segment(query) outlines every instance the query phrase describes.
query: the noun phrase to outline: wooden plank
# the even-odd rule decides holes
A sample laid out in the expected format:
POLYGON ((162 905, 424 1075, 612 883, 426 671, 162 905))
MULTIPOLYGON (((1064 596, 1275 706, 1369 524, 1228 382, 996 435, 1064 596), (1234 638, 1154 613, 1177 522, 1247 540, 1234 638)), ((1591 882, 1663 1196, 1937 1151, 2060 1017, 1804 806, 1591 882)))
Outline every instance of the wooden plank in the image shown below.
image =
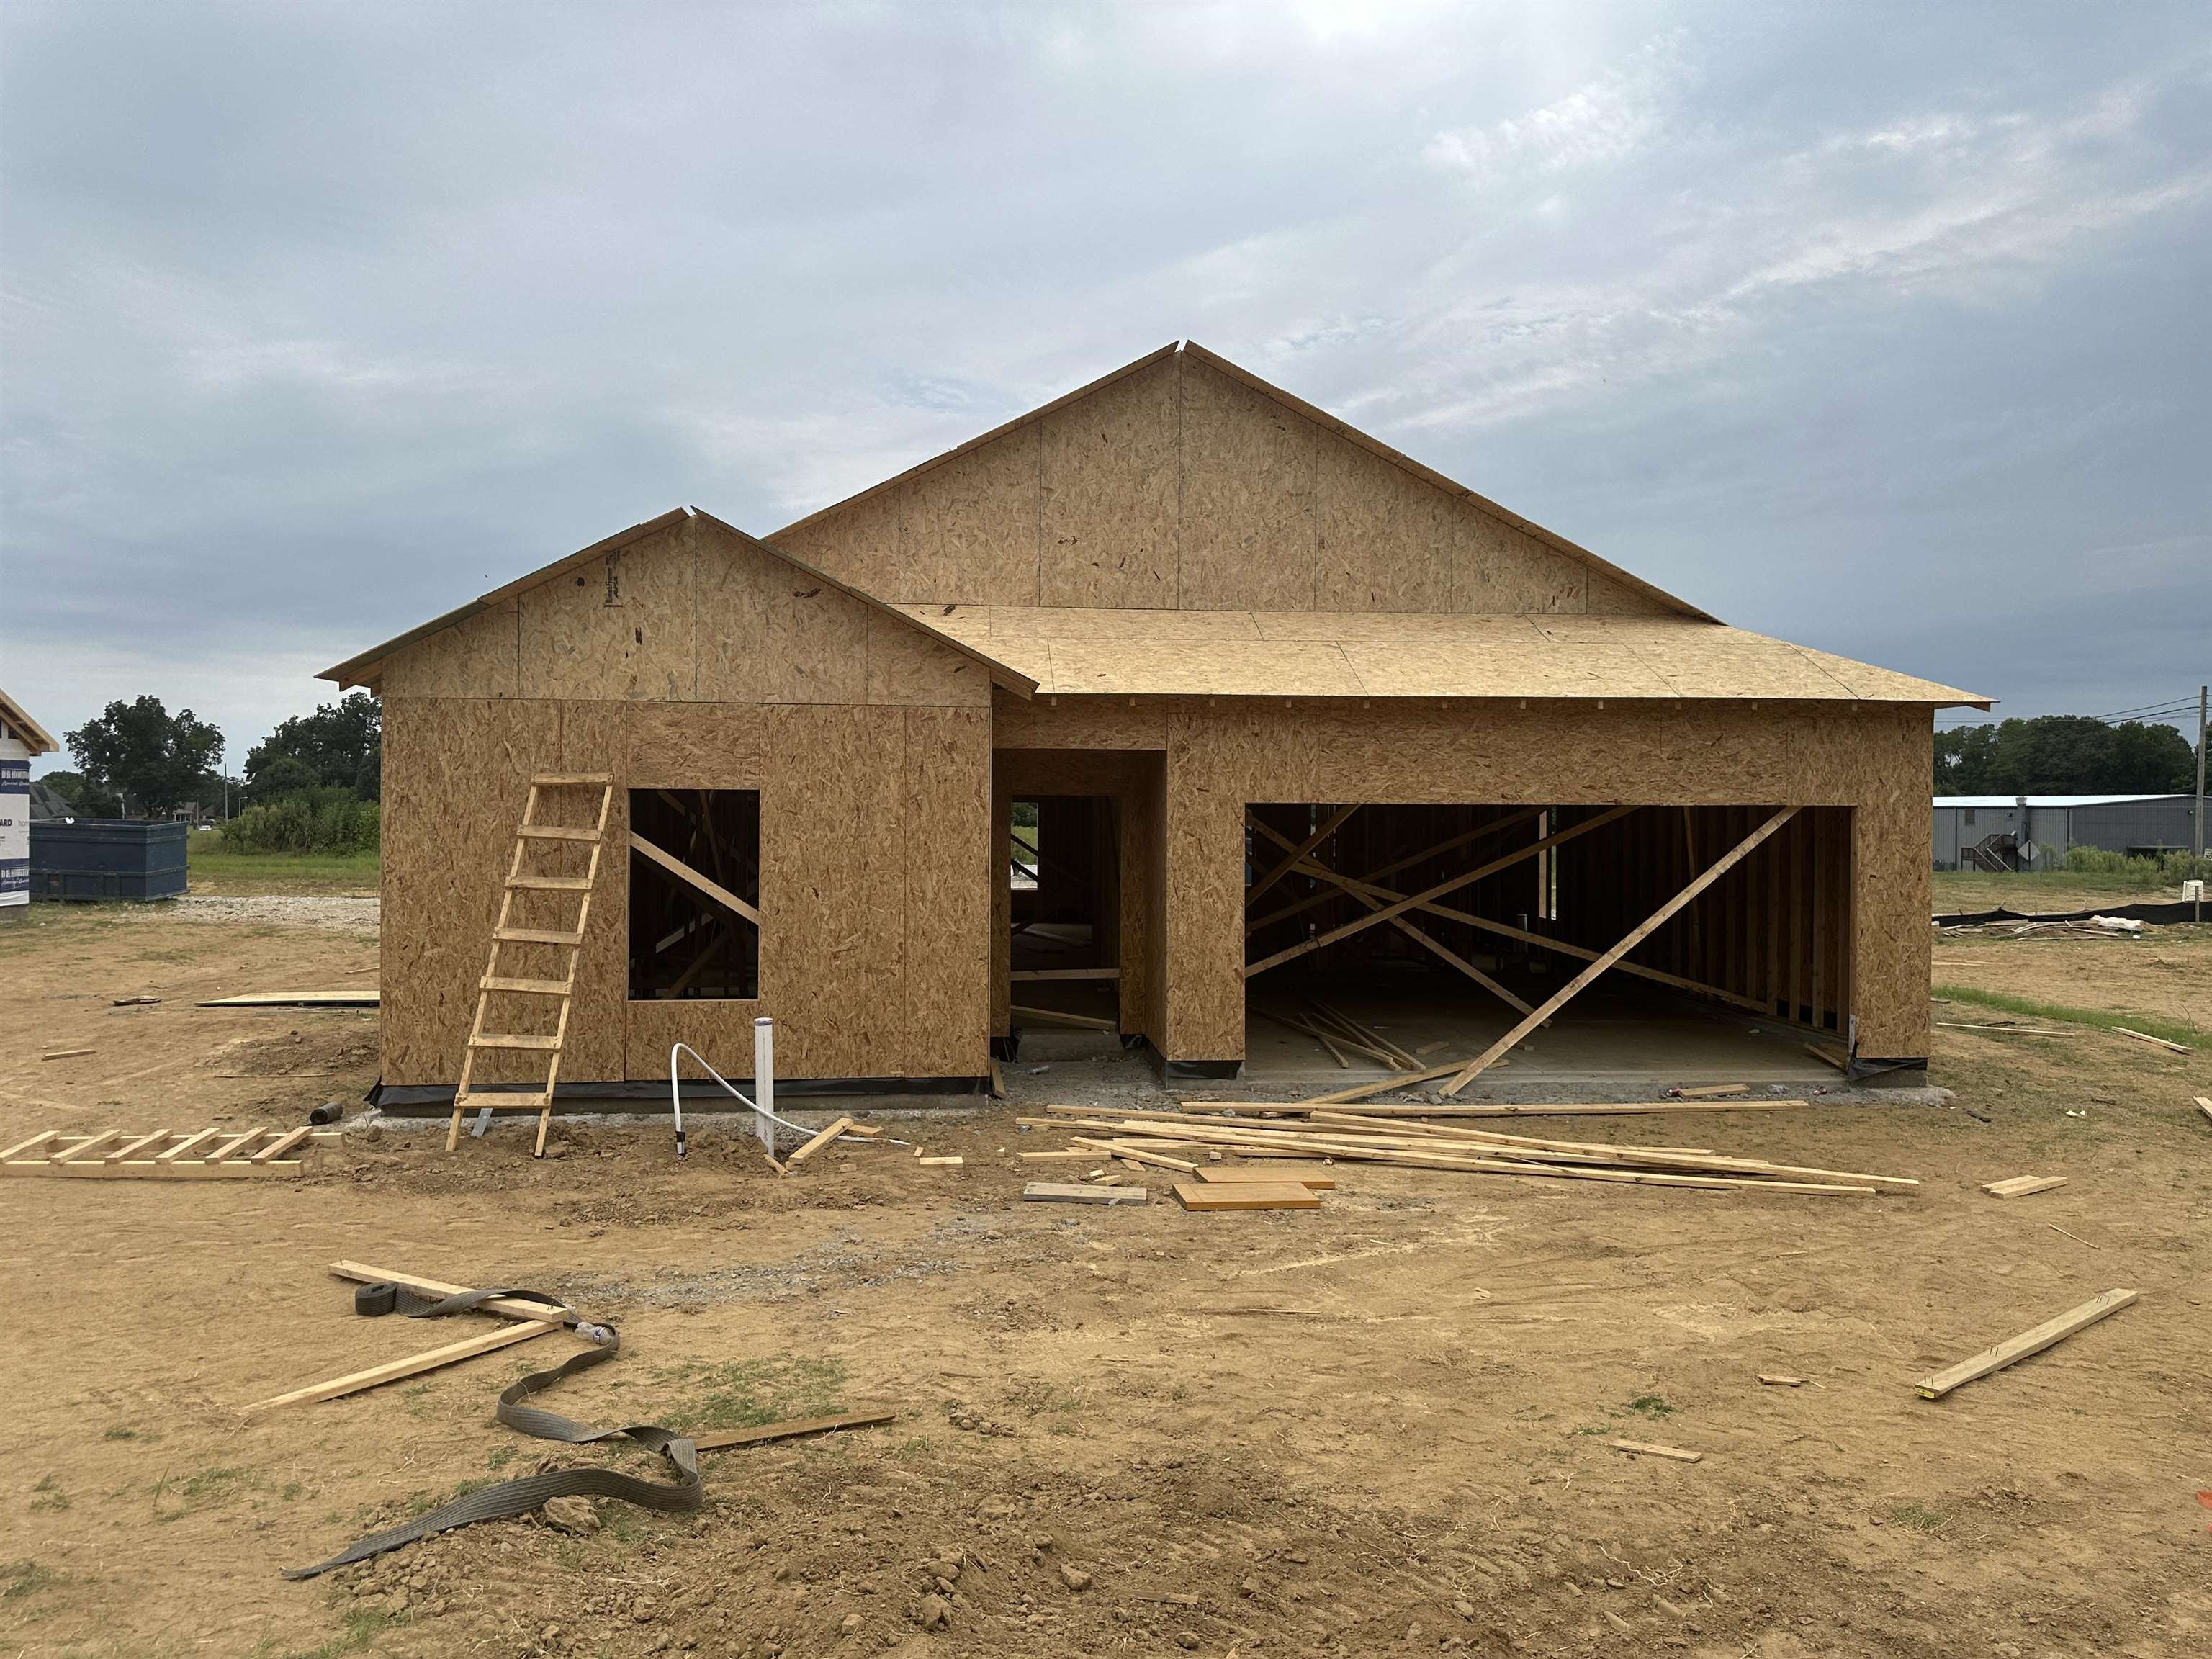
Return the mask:
POLYGON ((1185 1211, 1311 1210, 1322 1206, 1319 1195, 1301 1182, 1285 1182, 1214 1184, 1202 1182, 1175 1184, 1174 1194, 1185 1211))
POLYGON ((1985 1193, 2002 1199, 2012 1199, 2051 1189, 2067 1184, 2068 1177, 2023 1176, 1981 1184, 1981 1189, 1985 1193))
MULTIPOLYGON (((155 1143, 167 1140, 172 1133, 165 1129, 140 1136, 106 1153, 102 1162, 118 1163, 127 1160, 155 1143)), ((308 1132, 303 1129, 298 1133, 303 1135, 308 1132)))
MULTIPOLYGON (((1464 832, 1382 866, 1358 879, 1361 884, 1372 885, 1416 865, 1537 818, 1546 809, 1533 807, 1523 809, 1464 832)), ((1263 927, 1328 902, 1333 895, 1317 894, 1256 920, 1253 927, 1263 927)))
POLYGON ((292 1159, 261 1166, 240 1161, 210 1165, 191 1162, 171 1164, 135 1159, 118 1164, 103 1160, 81 1164, 17 1161, 0 1164, 0 1173, 16 1177, 30 1176, 75 1178, 177 1180, 210 1180, 252 1178, 258 1176, 289 1177, 299 1175, 304 1165, 292 1159))
POLYGON ((1038 1023, 1108 1032, 1118 1031, 1118 1022, 1115 1020, 1012 1004, 1010 1010, 1012 1016, 1038 1023))
POLYGON ((2192 1051, 2188 1047, 2128 1028, 2114 1025, 2109 1029, 2118 1034, 2179 1054, 2187 1054, 2192 1051))
POLYGON ((1362 803, 1352 803, 1336 809, 1304 841, 1293 847, 1286 836, 1279 836, 1248 811, 1248 823, 1267 834, 1288 853, 1286 857, 1246 890, 1245 903, 1248 912, 1266 892, 1285 876, 1291 873, 1358 810, 1362 803))
MULTIPOLYGON (((356 1283, 392 1283, 425 1297, 444 1297, 471 1293, 472 1287, 448 1283, 349 1260, 330 1262, 328 1269, 334 1276, 356 1283)), ((544 1321, 550 1312, 546 1304, 522 1298, 500 1297, 477 1304, 472 1312, 491 1312, 505 1317, 530 1321, 544 1321)))
POLYGON ((1793 818, 1801 809, 1791 805, 1778 811, 1605 953, 1452 1078, 1441 1092, 1455 1096, 1512 1048, 1519 1043, 1607 969, 1723 876, 1793 818))
POLYGON ((1196 1172, 1200 1167, 1194 1162, 1180 1159, 1146 1148, 1138 1147, 1125 1142, 1073 1137, 1071 1141, 1073 1146, 1122 1158, 1138 1164, 1165 1169, 1185 1174, 1196 1172))
POLYGON ((840 1116, 785 1159, 786 1172, 835 1140, 851 1127, 852 1120, 846 1116, 840 1116))
POLYGON ((587 878, 537 874, 526 874, 510 878, 506 885, 514 890, 562 892, 589 892, 592 883, 587 878))
POLYGON ((629 846, 708 896, 757 927, 762 923, 759 910, 742 898, 633 830, 628 836, 629 846))
POLYGON ((1114 1205, 1141 1205, 1149 1201, 1146 1188, 1108 1188, 1066 1183, 1030 1182, 1024 1185, 1022 1194, 1024 1200, 1114 1205))
POLYGON ((2203 1097, 2195 1097, 2194 1101, 2202 1115, 2209 1121, 2212 1121, 2212 1098, 2203 1097))
POLYGON ((1741 1083, 1680 1088, 1673 1091, 1684 1100, 1704 1100, 1747 1095, 1750 1085, 1741 1083))
POLYGON ((1917 1386, 1922 1398, 1938 1399, 1960 1386, 2005 1368, 2040 1352, 2138 1301, 2137 1291, 2116 1288, 1922 1381, 1917 1386))
POLYGON ((881 1425, 897 1420, 896 1412, 884 1411, 854 1413, 808 1419, 791 1419, 754 1427, 703 1432, 691 1437, 696 1449, 701 1451, 760 1444, 839 1431, 881 1425))
POLYGON ((1094 1162, 1097 1156, 1094 1152, 1078 1150, 1051 1150, 1033 1152, 1020 1152, 1016 1154, 1020 1160, 1031 1162, 1049 1161, 1073 1161, 1094 1162))
POLYGON ((1201 1183, 1228 1185, 1297 1185, 1320 1191, 1334 1190, 1337 1184, 1332 1176, 1320 1171, 1297 1171, 1235 1166, 1192 1166, 1201 1183))
POLYGON ((1246 964, 1243 972, 1247 978, 1395 917, 1417 907, 1584 835, 1635 810, 1629 806, 1615 806, 1589 818, 1413 895, 1386 905, 1258 961, 1246 964))
POLYGON ((42 1054, 42 1060, 48 1061, 91 1055, 97 1052, 96 1048, 88 1047, 52 1051, 42 1054))
POLYGON ((566 981, 490 976, 480 978, 478 988, 483 991, 494 991, 514 994, 566 996, 573 994, 573 986, 566 981))
POLYGON ((58 1164, 79 1158, 88 1153, 103 1149, 110 1143, 122 1139, 124 1131, 111 1129, 85 1138, 52 1153, 49 1161, 58 1164))
POLYGON ((1705 1454, 1699 1451, 1623 1439, 1613 1439, 1607 1443, 1610 1448, 1635 1455, 1656 1457, 1680 1462, 1695 1463, 1702 1461, 1705 1454))
POLYGON ((376 1007, 380 1006, 380 992, 374 990, 338 990, 335 991, 283 991, 252 994, 202 1001, 194 1006, 204 1008, 298 1006, 376 1007))
POLYGON ((222 1133, 220 1128, 209 1128, 191 1134, 173 1146, 156 1154, 154 1161, 164 1164, 174 1164, 222 1133))
MULTIPOLYGON (((935 1167, 964 1167, 964 1158, 959 1156, 921 1156, 917 1158, 917 1162, 921 1166, 935 1167)), ((787 1172, 787 1162, 785 1167, 787 1172)))
POLYGON ((1073 968, 1019 970, 1012 970, 1008 977, 1014 981, 1118 981, 1120 975, 1119 968, 1073 968))
POLYGON ((583 940, 580 933, 496 925, 492 931, 493 941, 501 943, 534 943, 573 947, 580 945, 583 940))
POLYGON ((1802 1386, 1808 1379, 1802 1377, 1784 1374, 1760 1373, 1757 1375, 1757 1381, 1763 1385, 1796 1388, 1802 1386))
POLYGON ((530 781, 533 788, 544 788, 594 786, 611 786, 614 781, 611 774, 534 774, 530 781))
POLYGON ((527 1321, 505 1326, 488 1333, 346 1376, 313 1384, 242 1407, 241 1413, 255 1413, 290 1405, 320 1401, 362 1391, 480 1355, 563 1328, 558 1322, 527 1321))
POLYGON ((267 1146, 252 1153, 247 1161, 258 1164, 271 1163, 298 1145, 312 1133, 312 1127, 301 1127, 285 1133, 278 1137, 267 1146))
POLYGON ((49 1142, 59 1138, 59 1132, 49 1129, 37 1133, 0 1152, 0 1163, 13 1159, 23 1154, 42 1148, 49 1142))
POLYGON ((504 1033, 479 1033, 468 1039, 467 1047, 473 1048, 558 1053, 563 1039, 560 1035, 539 1036, 504 1033))
POLYGON ((209 1150, 200 1161, 210 1165, 222 1164, 268 1132, 267 1126, 257 1126, 248 1131, 234 1135, 209 1150))

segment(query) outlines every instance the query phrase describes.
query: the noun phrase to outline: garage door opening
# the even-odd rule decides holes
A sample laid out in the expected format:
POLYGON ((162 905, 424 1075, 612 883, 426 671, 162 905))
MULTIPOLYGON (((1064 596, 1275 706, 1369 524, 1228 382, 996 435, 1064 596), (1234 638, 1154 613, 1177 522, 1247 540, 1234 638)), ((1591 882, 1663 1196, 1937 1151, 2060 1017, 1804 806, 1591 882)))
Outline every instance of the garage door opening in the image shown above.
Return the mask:
POLYGON ((1440 1073, 1426 1087, 1557 1079, 1808 1083, 1835 1075, 1807 1044, 1840 1050, 1850 1041, 1850 810, 1774 806, 1255 804, 1246 811, 1246 1076, 1313 1094, 1397 1075, 1440 1073))

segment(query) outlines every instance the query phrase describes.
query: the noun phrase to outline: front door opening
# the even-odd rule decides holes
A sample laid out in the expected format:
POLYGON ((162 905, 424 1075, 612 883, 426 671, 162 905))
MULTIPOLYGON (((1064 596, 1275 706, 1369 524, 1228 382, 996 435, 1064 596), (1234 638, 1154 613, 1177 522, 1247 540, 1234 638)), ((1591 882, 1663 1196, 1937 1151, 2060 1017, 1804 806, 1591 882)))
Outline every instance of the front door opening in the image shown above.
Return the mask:
POLYGON ((1121 904, 1119 811, 1114 797, 1097 795, 1043 795, 1014 799, 1007 833, 1012 1024, 1018 1028, 1118 1030, 1121 904))

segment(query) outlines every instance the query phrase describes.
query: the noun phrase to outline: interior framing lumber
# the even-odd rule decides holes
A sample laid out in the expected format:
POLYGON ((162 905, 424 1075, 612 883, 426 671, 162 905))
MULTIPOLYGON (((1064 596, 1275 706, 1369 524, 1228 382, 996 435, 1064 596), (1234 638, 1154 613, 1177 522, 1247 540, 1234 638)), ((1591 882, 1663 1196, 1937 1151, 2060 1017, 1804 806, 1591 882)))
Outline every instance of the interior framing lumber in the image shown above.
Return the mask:
POLYGON ((1450 1080, 1441 1092, 1453 1097, 1643 941, 1722 878, 1797 815, 1802 809, 1794 805, 1780 809, 1585 969, 1540 1007, 1498 1039, 1450 1080))

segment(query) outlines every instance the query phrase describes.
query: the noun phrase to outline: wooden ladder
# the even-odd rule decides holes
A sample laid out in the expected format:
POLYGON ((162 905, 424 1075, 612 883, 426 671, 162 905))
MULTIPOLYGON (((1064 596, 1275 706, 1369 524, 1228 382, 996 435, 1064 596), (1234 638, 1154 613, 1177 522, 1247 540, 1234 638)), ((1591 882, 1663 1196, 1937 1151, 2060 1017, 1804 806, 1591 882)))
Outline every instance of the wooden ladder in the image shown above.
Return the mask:
POLYGON ((612 776, 600 774, 551 774, 533 775, 507 872, 456 1095, 446 1150, 456 1149, 465 1115, 471 1105, 483 1113, 536 1110, 540 1114, 533 1156, 544 1157, 575 976, 613 796, 612 776), (544 1054, 547 1070, 542 1091, 498 1089, 471 1092, 478 1053, 489 1051, 544 1054), (486 1030, 487 1018, 494 995, 554 998, 558 1003, 556 1028, 550 1035, 522 1035, 486 1030), (573 931, 513 925, 515 895, 523 891, 575 895, 579 902, 573 931), (596 820, 591 827, 540 823, 536 816, 543 793, 588 788, 601 791, 596 820), (566 951, 566 967, 560 978, 523 977, 501 972, 501 949, 513 945, 558 948, 566 951), (528 868, 532 844, 551 848, 588 843, 588 865, 581 876, 542 873, 528 868))

